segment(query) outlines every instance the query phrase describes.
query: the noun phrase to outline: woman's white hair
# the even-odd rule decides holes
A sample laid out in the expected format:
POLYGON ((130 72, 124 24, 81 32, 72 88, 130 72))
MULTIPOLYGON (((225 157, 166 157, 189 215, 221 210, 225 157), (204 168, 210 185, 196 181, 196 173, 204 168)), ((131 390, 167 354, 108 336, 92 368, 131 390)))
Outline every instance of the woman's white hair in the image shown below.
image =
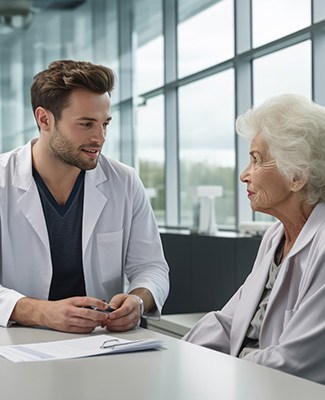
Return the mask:
POLYGON ((251 109, 237 118, 236 129, 238 134, 251 140, 256 134, 260 134, 268 144, 271 156, 276 160, 279 169, 283 175, 290 179, 306 177, 307 181, 305 193, 305 199, 309 204, 314 204, 320 201, 325 201, 325 108, 301 96, 292 94, 285 94, 270 98, 259 106, 251 109))

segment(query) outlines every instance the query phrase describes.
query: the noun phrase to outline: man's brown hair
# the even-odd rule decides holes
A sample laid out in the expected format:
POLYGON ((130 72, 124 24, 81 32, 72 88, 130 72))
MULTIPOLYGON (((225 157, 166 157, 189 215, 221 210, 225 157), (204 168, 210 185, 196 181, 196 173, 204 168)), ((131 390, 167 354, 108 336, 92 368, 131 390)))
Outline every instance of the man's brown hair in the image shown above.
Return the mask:
POLYGON ((76 88, 83 88, 101 94, 107 92, 110 94, 113 89, 115 80, 115 74, 111 69, 102 65, 97 65, 89 62, 68 60, 60 60, 51 63, 47 69, 35 75, 31 87, 31 100, 33 111, 38 107, 42 107, 50 111, 56 120, 59 120, 63 109, 68 106, 71 91, 76 88))

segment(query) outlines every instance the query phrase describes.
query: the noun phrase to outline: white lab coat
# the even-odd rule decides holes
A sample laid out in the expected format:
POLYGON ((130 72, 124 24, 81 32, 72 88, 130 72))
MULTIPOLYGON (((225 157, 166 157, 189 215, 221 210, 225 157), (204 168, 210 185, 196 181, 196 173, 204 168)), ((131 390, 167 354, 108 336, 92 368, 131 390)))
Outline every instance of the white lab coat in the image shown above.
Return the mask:
MULTIPOLYGON (((248 354, 244 359, 294 374, 321 383, 325 384, 325 203, 320 203, 314 209, 302 230, 289 254, 284 260, 270 296, 268 305, 260 333, 260 349, 248 354)), ((200 320, 184 338, 185 340, 226 353, 237 356, 240 350, 249 325, 262 295, 268 275, 270 264, 283 233, 283 225, 277 221, 264 235, 251 273, 240 289, 235 294, 221 311, 209 313, 200 320)))
MULTIPOLYGON (((85 282, 87 295, 108 300, 115 294, 123 291, 124 284, 123 279, 124 273, 130 282, 129 291, 142 286, 150 290, 157 305, 157 311, 150 316, 159 317, 169 290, 168 267, 164 258, 160 238, 153 213, 144 188, 133 169, 116 161, 101 156, 98 165, 95 169, 86 171, 85 179, 83 221, 82 230, 82 251, 85 282)), ((24 296, 47 300, 51 281, 52 273, 49 239, 38 190, 32 175, 31 142, 26 145, 0 156, 0 250, 1 254, 0 275, 0 326, 7 326, 10 315, 18 299, 24 296)))

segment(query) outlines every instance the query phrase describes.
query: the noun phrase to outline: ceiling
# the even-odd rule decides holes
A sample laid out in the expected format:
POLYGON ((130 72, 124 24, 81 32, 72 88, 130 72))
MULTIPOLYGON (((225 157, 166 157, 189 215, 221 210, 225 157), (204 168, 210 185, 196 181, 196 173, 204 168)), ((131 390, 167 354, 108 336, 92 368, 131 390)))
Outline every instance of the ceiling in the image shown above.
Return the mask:
POLYGON ((30 26, 32 22, 34 14, 47 10, 71 10, 83 4, 87 0, 0 0, 0 34, 6 34, 16 30, 24 29, 30 26))
POLYGON ((86 1, 84 0, 0 0, 0 15, 20 15, 32 9, 36 9, 40 10, 45 9, 57 9, 61 10, 68 9, 72 9, 80 5, 86 1))

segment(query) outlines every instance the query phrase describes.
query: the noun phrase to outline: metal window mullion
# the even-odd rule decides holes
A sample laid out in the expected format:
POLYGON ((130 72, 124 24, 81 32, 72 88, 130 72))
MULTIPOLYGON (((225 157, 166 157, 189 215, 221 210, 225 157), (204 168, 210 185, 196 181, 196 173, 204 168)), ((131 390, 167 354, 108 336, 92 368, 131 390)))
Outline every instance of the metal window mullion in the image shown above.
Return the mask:
POLYGON ((325 19, 325 4, 324 0, 313 0, 311 1, 312 13, 312 23, 314 24, 321 21, 325 19))
MULTIPOLYGON (((321 28, 317 30, 313 30, 312 39, 312 85, 313 99, 315 102, 324 106, 325 104, 325 78, 324 74, 325 66, 325 37, 324 32, 321 28)), ((313 24, 320 22, 325 19, 325 4, 324 0, 312 0, 312 16, 313 28, 315 25, 313 24)))
POLYGON ((163 22, 164 44, 164 72, 165 126, 165 175, 166 211, 165 222, 166 226, 177 226, 180 220, 179 203, 179 172, 178 147, 178 114, 177 87, 169 87, 169 83, 177 81, 177 0, 163 0, 163 22))
MULTIPOLYGON (((251 50, 252 44, 252 20, 251 0, 234 0, 235 12, 235 101, 235 113, 236 117, 251 107, 252 103, 252 95, 253 91, 252 84, 252 65, 249 59, 241 58, 240 55, 251 50)), ((249 148, 249 143, 237 135, 235 137, 236 163, 236 177, 237 181, 236 202, 236 217, 237 226, 244 221, 251 221, 253 216, 247 200, 246 186, 241 183, 239 178, 242 171, 245 167, 247 163, 249 148)))

